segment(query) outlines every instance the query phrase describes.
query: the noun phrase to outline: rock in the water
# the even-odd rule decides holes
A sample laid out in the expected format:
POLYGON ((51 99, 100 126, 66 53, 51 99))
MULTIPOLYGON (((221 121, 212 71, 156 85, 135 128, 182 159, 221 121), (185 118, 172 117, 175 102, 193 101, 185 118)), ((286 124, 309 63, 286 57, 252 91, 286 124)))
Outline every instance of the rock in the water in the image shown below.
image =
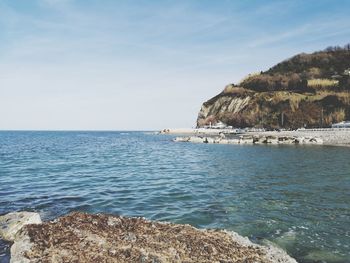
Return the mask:
POLYGON ((266 141, 267 144, 278 144, 279 142, 278 137, 272 136, 267 136, 266 141))
POLYGON ((240 142, 240 140, 238 139, 230 139, 228 140, 229 144, 239 144, 240 142))
POLYGON ((305 142, 305 138, 301 136, 302 137, 296 137, 295 142, 296 140, 296 144, 303 144, 305 142))
POLYGON ((296 139, 294 137, 290 137, 282 136, 278 138, 278 143, 281 144, 294 144, 296 143, 296 139))
POLYGON ((172 141, 179 142, 189 142, 190 138, 191 137, 177 137, 172 141))
POLYGON ((214 138, 209 137, 205 137, 203 141, 205 143, 211 143, 209 144, 215 143, 215 142, 214 138))
POLYGON ((252 136, 240 136, 240 141, 239 139, 240 144, 253 144, 254 142, 254 140, 252 136))
POLYGON ((30 212, 13 212, 2 216, 0 216, 0 237, 5 240, 10 241, 14 241, 17 233, 24 226, 28 224, 39 224, 41 223, 41 219, 39 214, 38 213, 30 212))
POLYGON ((202 137, 196 136, 191 136, 189 140, 189 142, 196 143, 203 143, 204 139, 202 137))
POLYGON ((323 140, 321 138, 313 137, 309 139, 308 142, 308 143, 313 144, 323 144, 323 140))
POLYGON ((99 214, 95 215, 80 213, 73 213, 56 220, 38 225, 28 225, 24 227, 14 245, 17 250, 23 249, 18 253, 17 262, 25 263, 38 262, 120 262, 159 262, 201 262, 205 263, 222 262, 271 263, 275 262, 288 263, 296 263, 296 261, 280 250, 254 244, 247 239, 240 236, 236 233, 216 230, 200 230, 188 225, 182 225, 149 221, 142 218, 130 218, 99 214))
POLYGON ((226 139, 221 139, 217 141, 217 143, 222 144, 229 144, 230 142, 230 140, 226 139))

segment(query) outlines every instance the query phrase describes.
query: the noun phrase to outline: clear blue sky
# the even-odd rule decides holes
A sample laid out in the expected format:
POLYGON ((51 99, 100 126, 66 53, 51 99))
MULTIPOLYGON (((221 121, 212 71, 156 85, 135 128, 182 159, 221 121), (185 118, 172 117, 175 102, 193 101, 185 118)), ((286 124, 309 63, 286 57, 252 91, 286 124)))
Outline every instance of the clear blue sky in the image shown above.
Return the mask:
POLYGON ((0 0, 0 129, 94 129, 139 130, 194 126, 198 111, 203 102, 221 91, 226 84, 237 82, 249 73, 267 69, 276 63, 297 53, 319 50, 331 45, 342 45, 350 42, 350 1, 333 0, 247 1, 202 1, 150 1, 78 0, 0 0))

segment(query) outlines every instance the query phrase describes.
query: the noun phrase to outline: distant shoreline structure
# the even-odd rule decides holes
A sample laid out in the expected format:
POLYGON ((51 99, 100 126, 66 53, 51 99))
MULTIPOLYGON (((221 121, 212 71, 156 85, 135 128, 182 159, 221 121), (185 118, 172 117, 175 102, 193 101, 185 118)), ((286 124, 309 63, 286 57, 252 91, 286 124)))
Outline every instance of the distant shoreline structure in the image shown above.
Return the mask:
POLYGON ((242 129, 232 129, 194 128, 183 128, 179 129, 164 129, 159 132, 159 134, 179 135, 177 141, 200 142, 209 143, 232 144, 242 144, 229 138, 236 135, 236 139, 245 138, 244 144, 255 144, 256 140, 270 145, 269 139, 274 144, 298 144, 302 139, 304 144, 319 144, 337 146, 350 146, 350 128, 329 128, 307 129, 301 129, 289 131, 287 130, 271 131, 267 131, 263 129, 256 129, 252 128, 242 129), (187 140, 186 138, 193 136, 192 138, 187 140), (209 140, 205 140, 208 136, 209 140), (292 141, 294 137, 296 141, 292 141))

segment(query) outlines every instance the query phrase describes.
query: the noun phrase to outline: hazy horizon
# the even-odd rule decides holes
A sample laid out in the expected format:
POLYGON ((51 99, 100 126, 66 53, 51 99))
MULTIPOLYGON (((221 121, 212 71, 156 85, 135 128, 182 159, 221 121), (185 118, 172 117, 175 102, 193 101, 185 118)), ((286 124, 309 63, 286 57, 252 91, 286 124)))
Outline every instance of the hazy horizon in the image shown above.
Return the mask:
POLYGON ((277 63, 298 53, 322 50, 331 45, 343 45, 350 42, 349 13, 350 1, 312 1, 151 1, 37 0, 33 1, 3 0, 0 5, 0 130, 153 130, 178 127, 194 127, 198 111, 202 103, 217 94, 229 83, 236 83, 249 73, 265 70, 277 63))

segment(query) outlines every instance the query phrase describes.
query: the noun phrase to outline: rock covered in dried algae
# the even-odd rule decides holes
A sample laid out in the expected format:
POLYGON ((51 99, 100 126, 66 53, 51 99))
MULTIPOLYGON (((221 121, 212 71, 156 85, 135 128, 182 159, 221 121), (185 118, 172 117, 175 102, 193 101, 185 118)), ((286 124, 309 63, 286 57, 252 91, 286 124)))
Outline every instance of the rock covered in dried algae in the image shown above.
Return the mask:
POLYGON ((17 261, 12 262, 91 262, 150 262, 154 263, 169 262, 223 262, 240 262, 244 263, 269 262, 295 263, 296 261, 288 256, 285 252, 275 248, 256 245, 235 233, 216 230, 200 230, 188 225, 182 225, 149 221, 142 218, 130 218, 100 214, 88 214, 75 212, 56 220, 38 225, 27 225, 23 227, 13 245, 18 250, 10 252, 17 261), (18 244, 22 245, 23 250, 19 252, 18 244))

